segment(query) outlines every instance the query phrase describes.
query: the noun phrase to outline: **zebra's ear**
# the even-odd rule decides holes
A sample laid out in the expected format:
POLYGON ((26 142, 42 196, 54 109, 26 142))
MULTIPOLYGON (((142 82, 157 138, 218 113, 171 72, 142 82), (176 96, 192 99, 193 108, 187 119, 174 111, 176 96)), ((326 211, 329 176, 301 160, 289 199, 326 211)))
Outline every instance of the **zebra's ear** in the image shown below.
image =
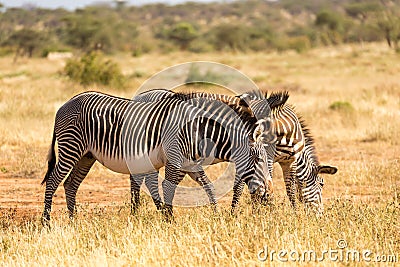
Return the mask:
POLYGON ((289 95, 288 91, 284 91, 282 92, 275 92, 270 95, 267 99, 267 101, 271 109, 282 107, 287 101, 289 97, 289 95))
POLYGON ((338 171, 337 167, 330 166, 326 165, 320 165, 318 169, 318 173, 329 174, 333 175, 334 174, 338 171))
MULTIPOLYGON (((248 116, 254 116, 254 115, 250 107, 250 102, 251 104, 252 98, 250 94, 244 93, 244 94, 236 96, 240 100, 238 106, 240 107, 239 111, 242 112, 247 113, 248 116)), ((237 108, 237 106, 234 107, 237 108)))
POLYGON ((251 100, 251 96, 249 94, 245 93, 243 94, 235 97, 238 97, 240 99, 239 104, 241 106, 247 107, 248 108, 250 107, 249 104, 251 100))

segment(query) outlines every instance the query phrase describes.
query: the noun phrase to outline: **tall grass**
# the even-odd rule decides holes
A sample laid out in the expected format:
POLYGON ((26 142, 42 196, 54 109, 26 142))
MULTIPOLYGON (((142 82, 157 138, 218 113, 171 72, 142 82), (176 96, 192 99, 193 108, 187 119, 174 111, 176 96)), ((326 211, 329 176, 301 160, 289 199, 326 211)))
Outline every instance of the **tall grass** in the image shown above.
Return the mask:
MULTIPOLYGON (((147 54, 140 57, 113 56, 112 60, 120 65, 125 76, 129 78, 125 89, 91 87, 86 88, 59 75, 66 63, 41 59, 30 59, 12 65, 12 57, 0 58, 0 266, 94 266, 176 265, 180 266, 209 265, 260 265, 257 255, 263 248, 278 251, 283 249, 296 251, 336 249, 338 240, 345 240, 349 249, 370 250, 376 254, 385 255, 396 254, 400 258, 399 190, 400 146, 398 135, 400 128, 398 71, 400 62, 391 50, 382 49, 383 44, 363 45, 309 50, 302 54, 282 53, 265 54, 257 53, 246 54, 214 53, 203 54, 177 53, 166 55, 147 54), (162 221, 148 197, 144 197, 144 203, 136 216, 129 215, 129 178, 125 175, 117 175, 96 163, 78 192, 79 214, 74 222, 69 222, 66 213, 65 198, 62 187, 56 193, 51 230, 42 229, 39 220, 45 188, 38 186, 46 170, 46 156, 51 137, 56 110, 72 96, 85 90, 98 90, 124 97, 131 98, 138 87, 152 74, 172 65, 195 60, 215 61, 235 67, 250 77, 257 77, 257 84, 262 88, 284 88, 290 90, 289 102, 295 105, 311 129, 320 161, 340 167, 338 173, 333 176, 325 176, 324 192, 325 214, 318 218, 305 213, 300 209, 296 214, 289 205, 278 166, 274 179, 276 198, 275 208, 263 208, 255 213, 251 208, 247 193, 241 200, 240 208, 236 217, 229 214, 231 195, 221 200, 220 212, 214 215, 208 207, 188 208, 176 208, 176 221, 170 224, 162 221), (351 102, 351 112, 342 107, 331 109, 331 104, 351 102)), ((213 181, 224 168, 220 165, 207 169, 207 173, 213 181)), ((322 263, 330 266, 343 264, 325 259, 322 263)), ((344 265, 365 265, 365 262, 343 262, 344 265)), ((214 88, 206 86, 205 90, 214 92, 214 88)), ((192 181, 184 181, 187 186, 192 181)), ((275 258, 274 263, 281 263, 275 258)))
MULTIPOLYGON (((322 250, 338 249, 337 240, 345 240, 349 249, 362 251, 368 249, 376 255, 397 255, 400 248, 400 238, 398 234, 400 209, 399 203, 395 201, 382 202, 379 206, 347 200, 337 199, 326 206, 325 216, 319 218, 304 214, 301 210, 295 214, 286 203, 279 200, 275 209, 270 210, 262 209, 255 214, 249 205, 243 204, 237 216, 231 216, 226 208, 221 208, 220 213, 213 215, 209 208, 179 208, 174 223, 167 223, 162 220, 160 214, 145 205, 136 216, 130 216, 128 206, 82 210, 75 222, 69 222, 65 214, 56 214, 51 230, 43 229, 36 220, 8 218, 7 213, 2 215, 2 224, 0 230, 0 259, 3 266, 15 266, 24 265, 35 266, 52 265, 87 266, 100 265, 125 266, 142 265, 173 266, 202 265, 212 266, 219 265, 256 265, 260 263, 258 255, 261 250, 266 247, 270 250, 295 250, 300 253, 307 250, 314 250, 320 258, 322 250)), ((328 264, 336 263, 328 258, 322 262, 328 264)), ((276 257, 274 261, 279 262, 276 257)))

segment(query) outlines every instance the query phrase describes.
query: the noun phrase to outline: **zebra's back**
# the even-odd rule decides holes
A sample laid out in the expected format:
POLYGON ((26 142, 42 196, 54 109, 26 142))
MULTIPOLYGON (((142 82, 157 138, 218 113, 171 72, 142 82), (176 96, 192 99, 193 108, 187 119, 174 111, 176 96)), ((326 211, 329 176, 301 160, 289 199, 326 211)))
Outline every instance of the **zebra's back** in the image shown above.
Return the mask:
POLYGON ((112 170, 121 173, 144 172, 153 170, 163 166, 164 156, 160 148, 163 135, 168 134, 162 130, 166 128, 166 114, 179 111, 179 100, 173 99, 161 102, 143 103, 95 92, 88 92, 76 96, 63 105, 56 114, 55 130, 57 141, 62 144, 71 142, 81 147, 84 153, 89 152, 101 163, 112 170), (133 166, 132 170, 127 165, 127 160, 133 166))

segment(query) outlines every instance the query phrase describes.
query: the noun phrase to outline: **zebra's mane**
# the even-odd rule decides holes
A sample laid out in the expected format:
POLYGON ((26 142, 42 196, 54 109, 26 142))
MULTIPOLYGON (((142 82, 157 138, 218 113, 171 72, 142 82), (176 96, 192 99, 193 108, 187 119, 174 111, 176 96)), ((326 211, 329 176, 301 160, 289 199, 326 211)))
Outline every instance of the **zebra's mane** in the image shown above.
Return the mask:
POLYGON ((286 103, 289 97, 289 92, 285 91, 273 92, 268 96, 268 91, 263 91, 265 96, 270 106, 271 110, 279 108, 287 107, 291 109, 294 113, 298 119, 304 136, 305 144, 305 148, 310 152, 311 160, 314 164, 319 165, 319 161, 316 152, 314 139, 309 128, 308 128, 307 124, 302 116, 298 113, 293 105, 286 103))
POLYGON ((270 107, 272 109, 283 107, 286 103, 289 97, 289 92, 287 91, 272 92, 268 97, 268 91, 264 91, 264 96, 267 100, 270 107))
POLYGON ((299 121, 302 131, 304 135, 305 143, 305 148, 303 149, 307 149, 310 153, 309 154, 311 157, 312 162, 318 166, 319 165, 319 161, 317 155, 315 147, 315 142, 310 130, 305 121, 303 117, 299 114, 298 113, 293 105, 286 104, 293 110, 299 121))
MULTIPOLYGON (((213 99, 213 101, 223 103, 228 106, 231 110, 237 114, 244 124, 253 127, 257 121, 256 117, 253 114, 250 110, 243 109, 240 103, 238 102, 231 102, 233 101, 226 102, 221 100, 223 99, 213 99)), ((192 92, 176 92, 172 95, 168 97, 172 98, 177 99, 184 101, 195 98, 199 98, 199 93, 203 99, 205 97, 209 94, 208 93, 202 92, 190 91, 192 92)), ((249 135, 252 136, 251 132, 249 135)))
POLYGON ((178 99, 184 101, 194 98, 195 98, 195 97, 194 93, 175 92, 172 92, 174 93, 168 96, 166 96, 166 99, 178 99))
MULTIPOLYGON (((226 102, 218 99, 214 99, 214 101, 218 101, 223 103, 230 107, 236 113, 245 121, 249 121, 255 118, 252 113, 248 112, 247 112, 241 108, 241 106, 238 101, 237 103, 233 102, 226 102)), ((201 92, 197 92, 193 91, 194 92, 186 92, 188 93, 182 92, 176 92, 172 95, 167 97, 185 101, 194 98, 199 98, 199 93, 203 97, 205 97, 208 93, 201 92)))
POLYGON ((257 124, 257 119, 251 111, 243 109, 239 103, 231 102, 225 103, 227 102, 222 102, 224 103, 234 112, 238 115, 242 123, 247 126, 249 131, 248 132, 247 131, 249 139, 254 141, 253 138, 253 134, 252 134, 255 128, 256 122, 257 124))
POLYGON ((243 122, 250 123, 254 124, 256 121, 257 120, 255 116, 251 113, 245 110, 237 103, 226 103, 235 113, 239 115, 243 122))

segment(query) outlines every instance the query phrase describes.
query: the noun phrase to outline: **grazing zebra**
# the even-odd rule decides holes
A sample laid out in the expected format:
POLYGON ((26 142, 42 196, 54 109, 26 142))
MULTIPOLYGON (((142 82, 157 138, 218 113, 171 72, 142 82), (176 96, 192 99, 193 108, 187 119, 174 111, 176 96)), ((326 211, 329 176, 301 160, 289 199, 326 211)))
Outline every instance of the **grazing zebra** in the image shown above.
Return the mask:
POLYGON ((69 214, 74 217, 76 193, 79 186, 96 160, 108 168, 119 173, 140 174, 154 171, 166 165, 166 176, 163 184, 164 196, 171 201, 166 207, 166 215, 172 215, 172 199, 176 187, 180 180, 180 171, 185 170, 195 170, 200 163, 211 158, 215 161, 230 161, 235 163, 236 170, 232 208, 236 206, 242 192, 244 183, 248 186, 250 193, 258 199, 263 197, 269 173, 255 172, 255 165, 265 166, 263 150, 265 143, 263 139, 264 132, 260 132, 260 127, 254 132, 255 140, 251 145, 241 120, 230 114, 232 110, 218 101, 202 100, 183 101, 178 94, 150 103, 139 102, 95 92, 86 92, 73 97, 59 109, 56 115, 51 147, 49 153, 48 170, 41 184, 46 183, 46 187, 42 220, 45 225, 49 222, 53 195, 61 181, 69 174, 64 183, 69 214), (210 151, 205 145, 202 151, 194 141, 195 137, 202 141, 211 138, 215 145, 210 151), (56 140, 58 144, 58 162, 57 162, 54 148, 56 140), (204 109, 199 108, 192 104, 204 107, 204 109), (228 114, 223 117, 218 114, 228 114))
MULTIPOLYGON (((296 210, 296 196, 299 201, 305 204, 305 206, 315 210, 319 213, 323 212, 322 192, 323 184, 323 178, 318 174, 334 174, 338 171, 336 167, 325 165, 320 165, 316 152, 312 136, 303 119, 296 112, 294 106, 287 104, 277 107, 271 110, 271 117, 275 127, 277 139, 275 161, 279 163, 283 172, 286 191, 292 205, 296 210)), ((281 92, 270 95, 270 97, 278 97, 288 98, 289 96, 287 92, 281 92)))
MULTIPOLYGON (((315 151, 314 142, 309 130, 302 119, 295 111, 294 107, 286 103, 289 96, 288 92, 278 92, 268 95, 265 91, 265 96, 271 109, 271 118, 276 137, 276 149, 274 161, 279 163, 283 171, 286 191, 292 205, 296 210, 296 195, 300 202, 304 203, 306 207, 311 207, 320 213, 323 211, 322 194, 323 179, 318 174, 334 174, 338 171, 336 167, 324 165, 320 165, 315 151)), ((252 112, 252 110, 242 96, 231 96, 201 92, 196 93, 190 93, 192 96, 203 97, 223 102, 231 106, 236 104, 240 106, 237 110, 252 112)), ((161 98, 175 94, 171 91, 163 89, 156 89, 137 95, 134 99, 137 101, 156 101, 161 98)))
MULTIPOLYGON (((194 167, 184 168, 172 174, 177 174, 173 183, 168 182, 168 177, 173 175, 166 175, 166 179, 163 181, 164 203, 166 210, 170 216, 172 213, 172 199, 177 185, 184 177, 187 173, 201 185, 204 186, 212 204, 215 206, 216 202, 213 185, 206 175, 202 167, 203 164, 208 165, 226 161, 236 162, 232 158, 238 157, 242 158, 248 156, 252 167, 252 171, 257 179, 254 179, 254 189, 261 190, 259 194, 252 193, 253 204, 259 201, 265 201, 268 197, 268 190, 269 186, 268 182, 272 180, 270 174, 272 171, 275 144, 269 141, 270 130, 267 128, 268 116, 257 120, 254 116, 251 124, 250 119, 246 120, 240 120, 234 110, 221 102, 204 98, 194 98, 187 94, 175 94, 175 97, 183 99, 190 104, 207 111, 214 116, 223 128, 221 128, 217 125, 213 127, 209 126, 210 122, 210 118, 190 121, 183 127, 181 133, 195 137, 190 140, 186 139, 189 143, 184 144, 180 149, 184 154, 184 158, 189 160, 189 162, 199 162, 194 167), (252 135, 250 153, 240 148, 243 141, 235 143, 227 146, 227 141, 233 142, 238 138, 241 140, 249 141, 249 135, 252 135), (220 104, 214 108, 209 104, 214 102, 220 104), (231 153, 237 153, 237 155, 232 157, 231 153), (240 131, 236 130, 240 127, 240 131), (229 138, 225 137, 229 134, 229 138)), ((236 176, 233 188, 234 194, 232 202, 232 212, 237 204, 240 196, 234 192, 242 193, 244 182, 235 182, 243 180, 236 176)), ((264 109, 266 100, 258 99, 251 102, 251 108, 265 114, 270 114, 264 109)), ((249 188, 250 192, 252 191, 250 183, 249 188)), ((166 173, 169 171, 166 167, 166 173)))
MULTIPOLYGON (((231 116, 240 118, 244 124, 248 134, 254 143, 255 138, 254 133, 258 130, 263 129, 257 134, 262 134, 262 139, 271 145, 268 146, 258 146, 259 153, 264 159, 264 165, 260 164, 256 165, 256 172, 260 172, 260 174, 268 172, 269 179, 267 179, 265 195, 262 201, 266 202, 272 194, 272 170, 273 160, 275 152, 274 136, 268 117, 267 120, 262 119, 258 120, 257 118, 269 113, 269 106, 266 102, 263 95, 258 96, 253 93, 253 97, 256 96, 257 100, 250 100, 248 94, 242 97, 242 101, 251 103, 245 107, 236 103, 229 103, 229 106, 236 114, 231 111, 223 116, 227 119, 231 116)), ((158 190, 158 171, 144 174, 131 174, 132 211, 134 213, 140 202, 140 187, 144 180, 146 185, 149 190, 157 209, 161 209, 161 199, 158 190)), ((181 93, 178 94, 168 90, 160 89, 144 92, 133 99, 139 102, 152 102, 175 95, 186 101, 193 101, 197 102, 201 99, 217 100, 217 99, 198 97, 198 93, 191 93, 187 94, 181 93)), ((213 187, 211 182, 206 175, 202 168, 197 172, 186 172, 191 178, 204 187, 209 198, 209 202, 215 206, 216 200, 213 187)), ((183 179, 185 172, 181 172, 181 179, 183 179)), ((208 106, 197 106, 204 109, 208 106)))

